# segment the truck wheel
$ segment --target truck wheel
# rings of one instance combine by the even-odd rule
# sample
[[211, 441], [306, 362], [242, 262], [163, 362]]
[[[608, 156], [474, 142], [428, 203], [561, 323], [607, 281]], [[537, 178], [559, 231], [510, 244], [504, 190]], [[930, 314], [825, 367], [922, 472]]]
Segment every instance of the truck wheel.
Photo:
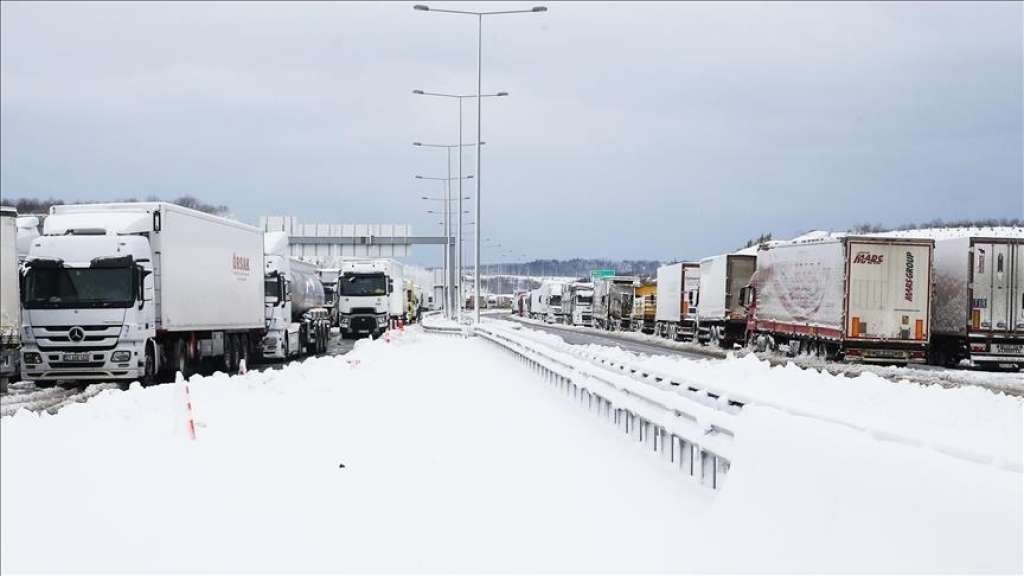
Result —
[[305, 350], [304, 350], [307, 355], [314, 355], [318, 352], [319, 346], [319, 336], [318, 332], [314, 329], [311, 335], [306, 344]]
[[222, 358], [222, 368], [225, 373], [229, 375], [233, 373], [232, 366], [232, 359], [234, 352], [234, 336], [229, 334], [224, 336], [224, 348]]
[[155, 359], [152, 347], [147, 345], [145, 349], [144, 370], [142, 377], [139, 379], [142, 386], [147, 387], [152, 385], [156, 382]]
[[238, 339], [238, 345], [237, 352], [238, 362], [237, 367], [240, 371], [243, 361], [247, 370], [248, 370], [250, 359], [250, 353], [248, 340], [248, 336], [242, 334]]
[[[192, 368], [188, 352], [188, 347], [184, 339], [179, 339], [176, 343], [174, 357], [174, 364], [173, 364], [175, 372], [180, 372], [184, 379], [190, 377], [192, 373]], [[176, 378], [176, 376], [172, 376], [172, 378]]]

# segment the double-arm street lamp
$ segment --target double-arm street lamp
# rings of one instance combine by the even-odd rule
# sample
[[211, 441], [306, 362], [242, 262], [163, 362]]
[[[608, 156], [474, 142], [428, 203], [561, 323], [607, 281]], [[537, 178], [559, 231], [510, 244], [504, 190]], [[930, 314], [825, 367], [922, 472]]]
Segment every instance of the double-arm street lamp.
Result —
[[[467, 95], [432, 92], [416, 89], [412, 94], [457, 99], [459, 105], [458, 110], [458, 167], [459, 177], [463, 175], [463, 109], [462, 102], [466, 98], [508, 97], [508, 92], [498, 92], [493, 94], [473, 95]], [[463, 194], [460, 180], [459, 191], [460, 224], [457, 231], [457, 266], [460, 286], [462, 281], [463, 261], [462, 221], [461, 214], [462, 208], [461, 199]], [[452, 146], [426, 145], [419, 143], [413, 143], [418, 146], [426, 146], [447, 147], [450, 154]], [[461, 319], [461, 305], [459, 314]], [[487, 143], [480, 142], [481, 146]]]
[[[462, 140], [462, 128], [460, 125], [459, 143], [456, 145], [438, 145], [438, 143], [433, 143], [413, 142], [413, 146], [420, 148], [443, 148], [447, 153], [447, 173], [449, 173], [449, 180], [453, 179], [452, 176], [452, 148], [459, 148], [459, 221], [462, 222], [462, 180], [467, 179], [462, 176], [462, 149], [474, 145], [463, 145]], [[462, 228], [460, 224], [459, 230], [456, 233], [458, 237], [456, 251], [458, 252], [455, 269], [458, 273], [458, 280], [461, 292], [462, 276]], [[456, 311], [459, 320], [462, 320], [462, 306], [459, 306]], [[447, 198], [451, 198], [453, 194], [450, 192], [446, 194]], [[479, 142], [483, 145], [488, 142]]]
[[516, 10], [481, 12], [444, 9], [433, 9], [425, 5], [415, 5], [414, 10], [475, 16], [478, 20], [478, 53], [477, 120], [477, 142], [476, 167], [477, 181], [476, 208], [476, 251], [474, 257], [474, 266], [475, 270], [474, 279], [474, 316], [475, 322], [480, 323], [480, 277], [479, 273], [480, 259], [481, 188], [480, 178], [481, 168], [482, 116], [482, 102], [483, 98], [482, 85], [482, 24], [484, 16], [491, 16], [512, 14], [546, 12], [547, 8], [543, 6], [537, 6], [527, 10]]
[[[449, 214], [451, 210], [444, 210], [444, 234], [443, 269], [444, 278], [443, 282], [445, 299], [446, 316], [451, 317], [453, 313], [461, 314], [455, 310], [451, 275], [452, 277], [453, 267], [450, 256], [451, 246], [450, 244], [451, 234], [449, 222]], [[445, 206], [450, 208], [451, 204], [450, 193], [450, 184], [453, 179], [450, 175], [450, 161], [449, 164], [449, 177], [428, 177], [420, 175], [415, 175], [415, 179], [422, 180], [441, 181], [445, 182], [445, 197], [444, 195]], [[464, 179], [472, 179], [474, 175], [470, 175], [463, 178], [459, 178], [460, 181]], [[427, 213], [434, 213], [432, 210]]]

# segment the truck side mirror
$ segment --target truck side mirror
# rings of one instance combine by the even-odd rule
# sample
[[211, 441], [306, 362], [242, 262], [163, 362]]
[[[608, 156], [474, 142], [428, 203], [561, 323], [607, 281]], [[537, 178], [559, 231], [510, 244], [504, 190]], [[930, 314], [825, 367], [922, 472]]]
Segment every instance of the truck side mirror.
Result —
[[393, 293], [393, 279], [389, 277], [387, 279], [387, 294], [390, 294], [389, 295]]
[[138, 297], [139, 301], [138, 310], [143, 310], [145, 303], [145, 278], [152, 273], [141, 266], [137, 266], [138, 290]]

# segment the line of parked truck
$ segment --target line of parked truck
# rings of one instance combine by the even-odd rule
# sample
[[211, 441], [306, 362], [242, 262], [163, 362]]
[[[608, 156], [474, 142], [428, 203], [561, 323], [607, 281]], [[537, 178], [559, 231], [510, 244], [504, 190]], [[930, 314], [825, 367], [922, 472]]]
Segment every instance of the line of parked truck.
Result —
[[44, 220], [42, 234], [34, 234], [22, 259], [17, 253], [16, 211], [0, 208], [2, 293], [0, 377], [3, 385], [18, 373], [26, 380], [48, 383], [63, 381], [138, 380], [146, 383], [215, 368], [231, 374], [253, 356], [279, 360], [327, 351], [332, 326], [338, 326], [342, 336], [378, 335], [400, 321], [409, 322], [419, 316], [419, 289], [403, 279], [402, 264], [391, 260], [345, 261], [340, 269], [319, 269], [313, 264], [290, 256], [288, 234], [269, 232], [235, 221], [167, 203], [151, 202], [54, 206]]
[[692, 341], [729, 348], [739, 343], [758, 351], [777, 350], [793, 355], [812, 354], [826, 359], [894, 364], [923, 363], [954, 367], [966, 359], [979, 366], [1024, 367], [1024, 230], [1013, 229], [996, 236], [966, 236], [941, 239], [817, 234], [791, 241], [771, 241], [734, 253], [660, 266], [656, 278], [608, 276], [570, 282], [547, 280], [537, 290], [516, 295], [514, 310], [521, 315], [550, 322], [653, 334], [672, 340]]

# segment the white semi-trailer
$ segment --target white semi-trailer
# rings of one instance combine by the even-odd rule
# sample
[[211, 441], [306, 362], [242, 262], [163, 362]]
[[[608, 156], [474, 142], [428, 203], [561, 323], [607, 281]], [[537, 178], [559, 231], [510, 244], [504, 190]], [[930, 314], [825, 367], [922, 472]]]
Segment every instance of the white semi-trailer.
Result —
[[747, 338], [757, 348], [787, 346], [791, 355], [805, 351], [833, 359], [892, 363], [925, 362], [930, 333], [932, 240], [873, 238], [847, 236], [798, 242], [776, 244], [757, 253], [757, 271], [743, 296], [750, 309]]
[[404, 292], [401, 263], [388, 259], [376, 259], [372, 260], [352, 260], [342, 262], [338, 284], [338, 321], [342, 337], [355, 336], [361, 334], [380, 335], [390, 327], [392, 319], [403, 318], [405, 313]]
[[8, 382], [16, 378], [19, 372], [19, 358], [21, 323], [21, 314], [19, 294], [19, 265], [17, 251], [17, 212], [14, 208], [0, 207], [0, 391], [6, 392]]
[[748, 284], [755, 269], [757, 256], [737, 253], [720, 255], [700, 260], [699, 290], [697, 301], [698, 338], [700, 342], [731, 348], [734, 343], [743, 341], [745, 334], [747, 311], [740, 300], [740, 290]]
[[324, 288], [315, 265], [290, 256], [288, 235], [284, 232], [266, 232], [264, 238], [264, 300], [267, 330], [261, 345], [262, 354], [265, 358], [284, 359], [305, 354], [314, 354], [326, 352], [330, 333], [330, 314], [326, 304]]
[[539, 287], [529, 292], [530, 302], [529, 310], [530, 314], [530, 317], [534, 319], [543, 320], [547, 318], [547, 304], [544, 295], [543, 287]]
[[22, 358], [24, 379], [40, 382], [106, 380], [152, 380], [158, 375], [172, 378], [175, 371], [187, 376], [201, 368], [204, 362], [232, 373], [259, 343], [264, 335], [263, 232], [256, 227], [167, 203], [148, 202], [54, 206], [44, 224], [44, 235], [33, 240], [24, 268], [22, 300], [24, 309]]
[[1024, 233], [1015, 237], [968, 237], [936, 240], [934, 256], [935, 289], [930, 360], [934, 363], [951, 366], [966, 358], [978, 365], [1016, 365], [1018, 369], [1024, 366]]
[[657, 284], [655, 326], [656, 334], [674, 340], [693, 340], [697, 333], [697, 304], [700, 278], [700, 264], [696, 262], [679, 262], [659, 267], [657, 271]]

